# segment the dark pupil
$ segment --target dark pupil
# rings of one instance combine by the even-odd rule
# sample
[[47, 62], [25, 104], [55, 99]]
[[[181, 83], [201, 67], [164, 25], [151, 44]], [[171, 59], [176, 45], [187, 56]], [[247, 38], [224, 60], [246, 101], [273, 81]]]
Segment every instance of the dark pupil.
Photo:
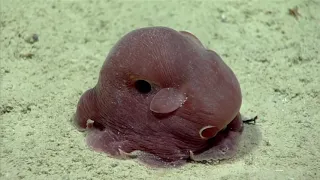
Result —
[[151, 86], [147, 81], [141, 80], [137, 80], [135, 83], [135, 88], [141, 93], [149, 93], [151, 90]]

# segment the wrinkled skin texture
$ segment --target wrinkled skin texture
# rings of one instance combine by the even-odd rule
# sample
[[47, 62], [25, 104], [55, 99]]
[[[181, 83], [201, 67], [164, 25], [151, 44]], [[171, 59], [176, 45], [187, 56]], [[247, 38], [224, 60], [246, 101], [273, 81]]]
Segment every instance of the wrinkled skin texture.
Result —
[[163, 27], [152, 27], [134, 30], [119, 40], [111, 50], [102, 67], [97, 85], [93, 88], [88, 90], [81, 96], [74, 118], [74, 123], [80, 130], [88, 132], [87, 143], [94, 150], [104, 152], [112, 156], [121, 158], [136, 157], [149, 165], [180, 165], [190, 159], [196, 161], [229, 159], [236, 153], [239, 140], [243, 129], [243, 125], [239, 111], [242, 99], [239, 83], [232, 71], [214, 51], [206, 49], [196, 37], [190, 33]]

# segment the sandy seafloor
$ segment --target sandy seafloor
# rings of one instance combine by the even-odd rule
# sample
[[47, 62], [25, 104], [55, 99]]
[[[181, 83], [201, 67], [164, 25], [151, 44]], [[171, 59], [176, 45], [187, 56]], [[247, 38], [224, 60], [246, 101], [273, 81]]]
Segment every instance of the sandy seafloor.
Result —
[[[261, 0], [231, 1], [216, 0], [194, 1], [144, 1], [78, 0], [1, 0], [1, 15], [0, 19], [1, 35], [1, 130], [1, 154], [0, 180], [26, 179], [31, 180], [72, 179], [110, 179], [207, 180], [252, 179], [307, 180], [320, 179], [320, 16], [320, 0], [281, 0], [265, 1]], [[242, 114], [249, 116], [259, 115], [256, 125], [246, 125], [238, 155], [232, 159], [211, 164], [190, 163], [180, 168], [166, 169], [152, 169], [141, 164], [134, 160], [118, 160], [90, 150], [86, 145], [84, 135], [78, 132], [69, 122], [81, 93], [96, 84], [100, 68], [109, 50], [120, 37], [131, 30], [148, 26], [166, 26], [179, 30], [186, 30], [192, 32], [209, 48], [215, 50], [234, 71], [240, 82], [243, 94]], [[297, 20], [288, 14], [288, 9], [297, 6], [301, 15]], [[31, 44], [28, 40], [33, 33], [39, 34], [39, 41]], [[28, 53], [34, 54], [31, 58]]]

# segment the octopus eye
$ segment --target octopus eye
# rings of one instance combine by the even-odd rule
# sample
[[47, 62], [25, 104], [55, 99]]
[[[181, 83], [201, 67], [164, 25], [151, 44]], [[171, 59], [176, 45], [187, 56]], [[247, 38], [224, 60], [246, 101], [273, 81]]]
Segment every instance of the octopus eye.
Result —
[[144, 80], [137, 80], [135, 83], [135, 87], [137, 90], [138, 91], [141, 93], [145, 94], [150, 92], [152, 87], [151, 88], [151, 84], [148, 82]]

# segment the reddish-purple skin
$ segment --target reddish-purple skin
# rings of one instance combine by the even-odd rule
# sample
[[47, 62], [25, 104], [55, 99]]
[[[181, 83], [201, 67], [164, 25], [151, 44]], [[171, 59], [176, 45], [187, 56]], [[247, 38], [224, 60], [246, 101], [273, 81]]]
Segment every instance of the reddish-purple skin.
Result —
[[[135, 157], [150, 165], [162, 166], [173, 165], [180, 165], [189, 160], [199, 161], [210, 160], [219, 160], [229, 158], [235, 155], [243, 129], [243, 125], [239, 111], [242, 99], [239, 83], [235, 75], [231, 70], [214, 51], [206, 49], [194, 35], [183, 31], [179, 32], [165, 27], [149, 27], [135, 30], [122, 37], [112, 49], [102, 67], [97, 85], [93, 88], [88, 90], [81, 96], [74, 118], [74, 122], [79, 129], [88, 132], [87, 143], [94, 150], [104, 152], [112, 156], [121, 158], [130, 157]], [[149, 93], [140, 93], [135, 86], [136, 80], [144, 80], [150, 83], [152, 87]]]

